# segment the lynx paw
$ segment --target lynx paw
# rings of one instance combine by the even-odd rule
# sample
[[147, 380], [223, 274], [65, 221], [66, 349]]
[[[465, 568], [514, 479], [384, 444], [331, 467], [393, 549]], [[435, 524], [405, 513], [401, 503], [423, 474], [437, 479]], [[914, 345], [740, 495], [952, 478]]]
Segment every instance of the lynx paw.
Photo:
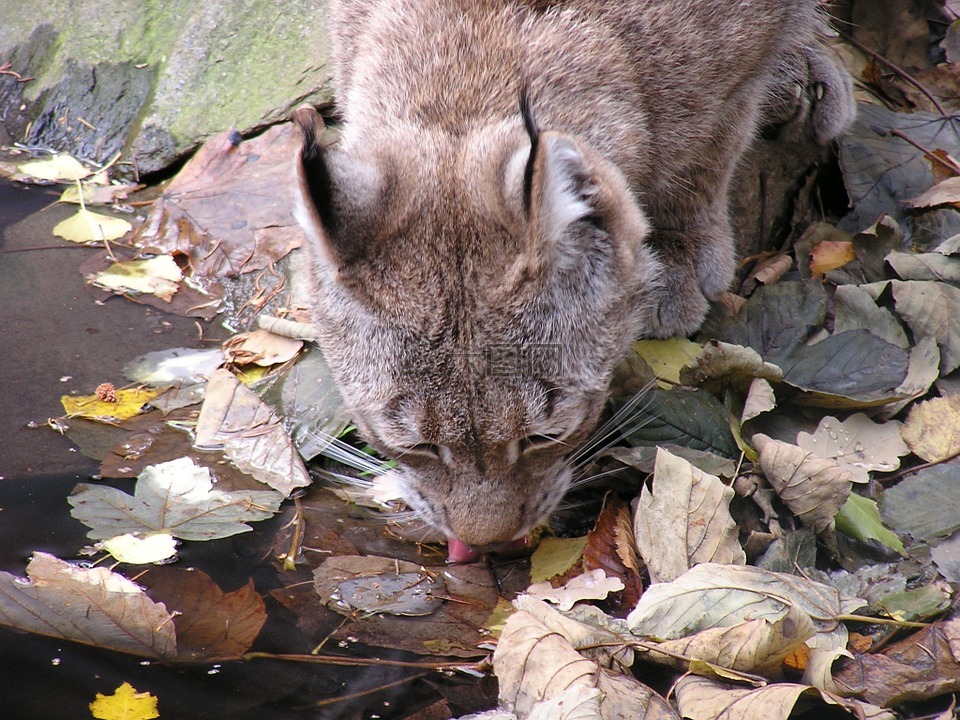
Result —
[[772, 129], [775, 133], [784, 129], [795, 132], [807, 128], [818, 143], [825, 144], [845, 131], [854, 119], [856, 108], [852, 92], [852, 82], [847, 72], [834, 61], [828, 49], [818, 46], [811, 48], [803, 48], [784, 58], [778, 71], [777, 79], [765, 104], [766, 135]]
[[650, 326], [644, 336], [654, 338], [668, 338], [676, 336], [687, 336], [698, 330], [709, 308], [709, 304], [697, 282], [691, 276], [680, 279], [675, 276], [668, 278], [660, 290], [656, 307], [651, 315]]

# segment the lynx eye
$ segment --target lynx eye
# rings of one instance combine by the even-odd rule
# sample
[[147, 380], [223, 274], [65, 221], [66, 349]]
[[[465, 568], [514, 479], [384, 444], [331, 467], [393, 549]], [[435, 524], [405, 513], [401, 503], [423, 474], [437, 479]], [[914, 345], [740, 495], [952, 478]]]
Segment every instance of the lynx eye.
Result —
[[413, 456], [423, 458], [442, 460], [442, 451], [439, 445], [428, 443], [419, 443], [417, 444], [403, 448], [401, 452], [401, 457], [406, 456]]
[[552, 433], [548, 434], [532, 434], [527, 436], [520, 440], [520, 449], [521, 453], [533, 452], [564, 444], [561, 439], [561, 433]]

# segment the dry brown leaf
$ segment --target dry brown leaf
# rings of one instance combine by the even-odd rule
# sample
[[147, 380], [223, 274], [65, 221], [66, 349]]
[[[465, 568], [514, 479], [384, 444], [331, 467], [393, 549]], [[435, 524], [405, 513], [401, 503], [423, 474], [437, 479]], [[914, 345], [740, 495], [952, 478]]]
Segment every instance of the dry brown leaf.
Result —
[[259, 329], [252, 332], [241, 333], [230, 338], [223, 345], [224, 355], [230, 363], [237, 365], [255, 364], [264, 367], [287, 362], [297, 355], [303, 346], [303, 341], [274, 334], [264, 329]]
[[252, 391], [241, 384], [232, 373], [222, 368], [215, 371], [208, 382], [204, 401], [197, 424], [195, 444], [198, 449], [222, 449], [234, 465], [271, 487], [288, 495], [294, 488], [310, 485], [311, 479], [297, 451], [276, 414]]
[[938, 183], [918, 196], [905, 201], [913, 207], [934, 207], [944, 205], [952, 205], [960, 203], [960, 177], [950, 177]]
[[176, 613], [174, 620], [178, 639], [178, 658], [186, 660], [239, 659], [251, 646], [267, 619], [264, 601], [254, 586], [252, 579], [238, 589], [226, 593], [205, 573], [197, 569], [185, 569], [169, 567], [150, 568], [140, 579], [147, 586], [150, 597], [162, 603], [172, 612]]
[[744, 552], [738, 541], [738, 529], [729, 512], [729, 504], [735, 492], [718, 478], [697, 468], [687, 461], [661, 448], [657, 450], [652, 493], [644, 486], [636, 511], [634, 530], [640, 555], [644, 560], [654, 583], [674, 580], [694, 565], [705, 562], [743, 564], [746, 560]]
[[500, 684], [500, 701], [522, 716], [531, 711], [536, 703], [556, 697], [571, 687], [581, 687], [586, 690], [599, 689], [603, 694], [600, 706], [600, 718], [641, 718], [645, 720], [666, 719], [677, 720], [677, 716], [662, 697], [633, 678], [597, 668], [596, 662], [580, 655], [562, 635], [544, 625], [527, 612], [517, 612], [508, 619], [494, 654], [494, 670]]
[[234, 132], [225, 132], [210, 139], [184, 167], [157, 202], [133, 239], [134, 245], [161, 253], [186, 256], [194, 275], [209, 277], [231, 276], [266, 268], [303, 243], [304, 239], [290, 212], [291, 183], [290, 162], [300, 141], [288, 123], [272, 128], [256, 138], [244, 141]]
[[887, 710], [851, 699], [841, 698], [809, 686], [793, 683], [778, 683], [755, 689], [751, 689], [723, 684], [707, 678], [689, 675], [680, 679], [675, 686], [678, 706], [683, 717], [698, 720], [714, 720], [720, 718], [727, 720], [788, 720], [801, 699], [816, 702], [825, 712], [828, 706], [840, 706], [853, 716], [862, 720], [895, 720], [896, 715]]
[[755, 434], [752, 440], [759, 453], [759, 463], [764, 474], [780, 498], [802, 522], [820, 532], [833, 526], [834, 517], [851, 492], [852, 484], [851, 472], [835, 459], [819, 458], [795, 445], [776, 440], [762, 434]]

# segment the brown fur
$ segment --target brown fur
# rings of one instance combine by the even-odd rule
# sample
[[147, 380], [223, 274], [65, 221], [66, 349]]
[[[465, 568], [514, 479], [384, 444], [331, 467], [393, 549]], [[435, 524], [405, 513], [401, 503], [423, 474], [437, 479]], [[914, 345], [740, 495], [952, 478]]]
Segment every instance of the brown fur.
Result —
[[850, 121], [849, 83], [815, 45], [815, 0], [579, 0], [527, 2], [516, 0], [341, 0], [330, 4], [337, 98], [345, 120], [339, 145], [326, 150], [317, 143], [318, 117], [310, 110], [297, 111], [305, 140], [298, 166], [302, 222], [312, 238], [320, 344], [364, 435], [384, 453], [401, 460], [407, 500], [427, 521], [468, 545], [482, 547], [517, 539], [554, 509], [570, 480], [564, 458], [594, 428], [614, 367], [633, 337], [682, 335], [698, 329], [709, 302], [728, 287], [735, 267], [726, 200], [731, 173], [762, 119], [782, 121], [811, 117], [817, 137], [826, 140]]

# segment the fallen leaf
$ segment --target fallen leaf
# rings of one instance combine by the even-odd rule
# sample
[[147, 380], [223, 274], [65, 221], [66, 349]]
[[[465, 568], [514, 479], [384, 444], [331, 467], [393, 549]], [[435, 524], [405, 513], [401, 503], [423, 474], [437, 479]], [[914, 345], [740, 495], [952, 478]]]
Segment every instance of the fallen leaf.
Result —
[[151, 388], [138, 387], [134, 388], [116, 390], [116, 401], [101, 400], [97, 395], [83, 396], [61, 396], [61, 403], [66, 413], [73, 417], [81, 417], [105, 423], [114, 423], [129, 419], [141, 413], [143, 406], [149, 403], [159, 394], [158, 390]]
[[151, 568], [140, 577], [151, 598], [161, 602], [173, 613], [178, 642], [178, 659], [192, 662], [231, 659], [239, 659], [255, 641], [267, 619], [266, 604], [251, 579], [232, 592], [224, 592], [206, 573], [194, 568], [187, 569], [165, 566]]
[[744, 564], [747, 560], [738, 540], [738, 529], [728, 509], [735, 492], [717, 477], [704, 472], [683, 459], [659, 448], [656, 459], [652, 492], [644, 486], [635, 512], [634, 529], [638, 550], [648, 569], [653, 583], [675, 580], [694, 565], [704, 562]]
[[634, 352], [648, 364], [657, 377], [672, 384], [678, 384], [680, 380], [680, 369], [694, 361], [700, 353], [701, 345], [684, 338], [673, 338], [664, 340], [637, 340], [632, 345]]
[[260, 399], [256, 393], [242, 385], [232, 373], [222, 368], [213, 372], [209, 380], [196, 428], [195, 447], [204, 450], [222, 450], [236, 467], [287, 496], [295, 488], [309, 485], [311, 480], [301, 458], [276, 413]]
[[929, 399], [914, 405], [902, 427], [902, 437], [911, 451], [927, 462], [936, 462], [952, 457], [960, 453], [960, 396], [949, 396]]
[[120, 562], [132, 564], [145, 564], [162, 562], [175, 556], [177, 545], [175, 538], [168, 533], [149, 533], [142, 537], [131, 534], [119, 535], [102, 541], [98, 544], [115, 559]]
[[106, 215], [81, 208], [73, 215], [57, 224], [53, 229], [54, 235], [75, 243], [87, 243], [114, 240], [122, 237], [132, 230], [132, 225], [124, 219]]
[[276, 513], [283, 498], [282, 494], [272, 491], [246, 491], [226, 492], [214, 489], [209, 470], [196, 465], [190, 457], [147, 467], [141, 472], [132, 496], [118, 489], [103, 485], [79, 484], [68, 499], [72, 507], [71, 515], [91, 528], [87, 537], [100, 540], [127, 533], [167, 532], [175, 537], [187, 540], [206, 540], [225, 537], [252, 530], [247, 522], [267, 519]]
[[[678, 707], [683, 717], [698, 720], [718, 720], [722, 718], [737, 718], [741, 720], [786, 720], [794, 716], [794, 710], [801, 707], [813, 713], [827, 712], [828, 708], [839, 706], [858, 720], [895, 720], [897, 716], [893, 712], [852, 699], [841, 698], [809, 686], [793, 683], [779, 683], [753, 689], [727, 685], [711, 679], [689, 675], [680, 679], [675, 686]], [[812, 709], [808, 706], [811, 702], [815, 703]]]
[[946, 282], [955, 284], [960, 283], [960, 258], [949, 256], [936, 252], [922, 253], [892, 252], [886, 256], [886, 260], [903, 281], [935, 281]]
[[266, 268], [303, 243], [305, 238], [293, 219], [290, 209], [291, 178], [289, 164], [299, 143], [299, 134], [288, 124], [276, 125], [254, 139], [244, 140], [235, 132], [224, 132], [208, 140], [175, 177], [162, 196], [152, 205], [150, 213], [133, 238], [134, 245], [153, 252], [185, 256], [194, 276], [225, 277]]
[[150, 720], [160, 717], [157, 707], [158, 699], [148, 692], [138, 692], [129, 683], [123, 682], [112, 695], [96, 694], [96, 698], [89, 706], [92, 716], [98, 720]]
[[843, 421], [829, 416], [822, 418], [814, 434], [799, 432], [796, 445], [817, 457], [828, 459], [835, 459], [851, 469], [853, 482], [868, 482], [867, 471], [893, 472], [900, 467], [900, 457], [908, 454], [910, 450], [902, 439], [899, 422], [876, 423], [863, 413], [855, 413]]
[[183, 274], [172, 257], [168, 255], [160, 255], [153, 258], [114, 263], [110, 268], [87, 278], [90, 282], [99, 287], [121, 294], [129, 292], [155, 295], [166, 302], [170, 302], [179, 289]]
[[710, 380], [721, 380], [725, 385], [733, 385], [737, 387], [746, 387], [755, 377], [778, 382], [784, 377], [781, 369], [773, 364], [764, 362], [760, 355], [752, 348], [716, 341], [712, 341], [705, 344], [694, 362], [682, 368], [680, 372], [680, 379], [683, 384], [699, 386]]
[[527, 590], [527, 594], [535, 598], [551, 602], [557, 605], [559, 610], [566, 611], [572, 609], [575, 604], [583, 600], [603, 600], [612, 592], [617, 592], [624, 589], [624, 583], [616, 578], [608, 578], [602, 569], [588, 571], [569, 580], [561, 588], [555, 588], [548, 582], [534, 583]]
[[759, 452], [759, 463], [765, 476], [780, 498], [803, 523], [813, 527], [817, 533], [833, 526], [835, 515], [850, 494], [853, 480], [851, 471], [836, 460], [817, 457], [797, 446], [770, 438], [760, 433], [753, 436], [752, 441]]
[[59, 183], [74, 182], [90, 175], [92, 171], [70, 155], [66, 153], [59, 153], [51, 157], [40, 160], [28, 161], [17, 166], [17, 174], [29, 177]]
[[917, 208], [960, 203], [960, 177], [949, 177], [937, 183], [914, 198], [904, 200], [911, 206]]
[[931, 543], [938, 538], [944, 538], [960, 530], [960, 513], [956, 512], [960, 504], [960, 484], [956, 481], [960, 467], [954, 464], [944, 464], [921, 470], [885, 490], [880, 502], [880, 512], [885, 524], [900, 534], [905, 534], [924, 542]]
[[810, 263], [809, 267], [811, 276], [820, 277], [829, 271], [843, 266], [857, 258], [852, 242], [836, 241], [825, 241], [819, 243], [812, 248], [810, 255]]
[[117, 184], [103, 185], [92, 183], [82, 183], [79, 190], [76, 184], [66, 187], [59, 198], [59, 202], [75, 204], [111, 205], [126, 199], [131, 194], [145, 188], [144, 184]]
[[124, 367], [123, 373], [130, 381], [155, 386], [161, 386], [175, 384], [191, 384], [205, 382], [219, 366], [225, 362], [222, 350], [216, 348], [212, 349], [170, 348], [170, 349], [150, 352], [135, 358]]
[[754, 378], [750, 385], [747, 396], [744, 403], [744, 408], [741, 417], [741, 422], [744, 423], [766, 412], [768, 412], [776, 408], [776, 399], [774, 390], [768, 381], [762, 378]]
[[548, 537], [543, 539], [531, 557], [531, 579], [534, 583], [546, 581], [559, 576], [563, 576], [581, 561], [588, 540], [587, 536], [575, 538], [566, 538]]
[[303, 341], [276, 335], [261, 328], [252, 332], [235, 335], [226, 341], [223, 346], [224, 354], [229, 362], [236, 365], [254, 364], [266, 367], [276, 364], [287, 362], [297, 355], [303, 346]]
[[17, 629], [150, 658], [169, 659], [176, 657], [176, 641], [172, 617], [163, 604], [152, 601], [141, 588], [125, 577], [101, 567], [84, 569], [42, 552], [36, 552], [27, 567], [27, 579], [18, 578], [6, 572], [0, 572], [0, 623]]
[[648, 720], [677, 720], [677, 716], [662, 697], [635, 679], [598, 667], [596, 662], [579, 654], [562, 635], [544, 625], [527, 612], [519, 611], [508, 619], [494, 654], [494, 670], [499, 682], [501, 704], [512, 708], [523, 717], [539, 702], [560, 696], [570, 688], [581, 688], [585, 691], [599, 689], [602, 694], [599, 714], [591, 717], [627, 718], [638, 717]]
[[842, 505], [835, 518], [836, 526], [839, 531], [851, 537], [864, 541], [874, 540], [888, 547], [902, 555], [906, 552], [903, 543], [896, 534], [884, 526], [876, 502], [851, 492], [846, 502]]

